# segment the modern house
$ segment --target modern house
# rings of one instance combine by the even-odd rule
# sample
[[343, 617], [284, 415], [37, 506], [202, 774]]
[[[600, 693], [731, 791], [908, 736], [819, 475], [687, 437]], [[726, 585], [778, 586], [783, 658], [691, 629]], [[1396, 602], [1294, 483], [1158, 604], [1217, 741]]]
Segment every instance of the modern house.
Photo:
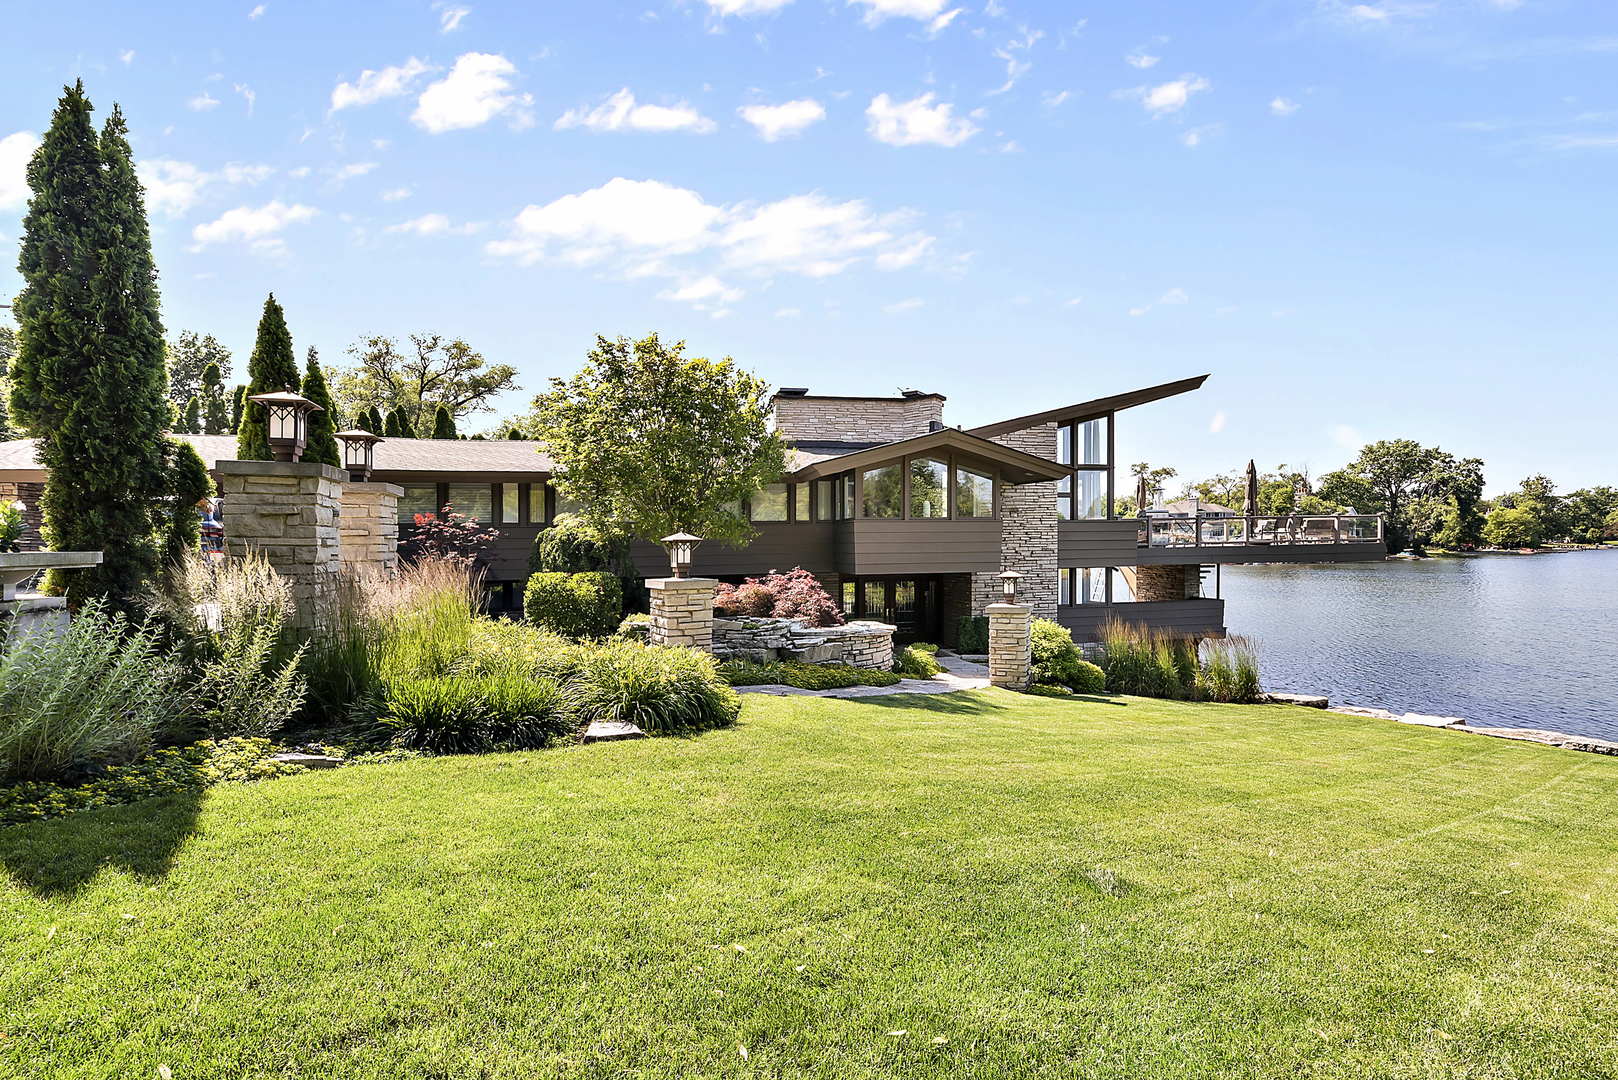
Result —
[[[730, 580], [799, 566], [817, 575], [850, 615], [895, 623], [902, 638], [951, 642], [961, 616], [978, 613], [1001, 596], [1001, 572], [1020, 571], [1019, 598], [1089, 641], [1109, 617], [1199, 635], [1224, 634], [1224, 603], [1217, 593], [1217, 567], [1232, 563], [1356, 561], [1383, 558], [1382, 520], [1374, 515], [1245, 516], [1223, 507], [1129, 519], [1115, 518], [1115, 427], [1119, 413], [1200, 388], [1206, 375], [1054, 408], [965, 430], [944, 425], [944, 396], [913, 390], [890, 397], [831, 396], [785, 387], [773, 397], [776, 427], [793, 448], [789, 474], [741, 507], [757, 533], [742, 549], [709, 542], [697, 548], [692, 573]], [[554, 466], [538, 442], [394, 440], [376, 446], [374, 479], [399, 484], [401, 524], [445, 505], [500, 530], [487, 562], [491, 606], [498, 611], [518, 607], [534, 538], [566, 505], [549, 482]], [[0, 495], [35, 504], [42, 477], [27, 439], [0, 445]], [[186, 436], [209, 463], [235, 456], [234, 436]], [[666, 556], [655, 544], [637, 544], [634, 558], [648, 577], [666, 573]]]

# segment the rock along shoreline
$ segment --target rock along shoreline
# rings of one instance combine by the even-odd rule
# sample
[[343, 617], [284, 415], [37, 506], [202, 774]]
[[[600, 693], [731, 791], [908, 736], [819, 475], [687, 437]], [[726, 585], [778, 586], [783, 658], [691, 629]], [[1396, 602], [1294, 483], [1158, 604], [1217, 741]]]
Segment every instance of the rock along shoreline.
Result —
[[1544, 729], [1473, 725], [1463, 718], [1411, 713], [1396, 714], [1388, 710], [1350, 705], [1332, 706], [1324, 696], [1283, 693], [1265, 694], [1263, 700], [1268, 703], [1316, 708], [1341, 714], [1387, 720], [1418, 726], [1437, 728], [1517, 741], [1523, 741], [1583, 752], [1618, 756], [1618, 741], [1609, 740]]

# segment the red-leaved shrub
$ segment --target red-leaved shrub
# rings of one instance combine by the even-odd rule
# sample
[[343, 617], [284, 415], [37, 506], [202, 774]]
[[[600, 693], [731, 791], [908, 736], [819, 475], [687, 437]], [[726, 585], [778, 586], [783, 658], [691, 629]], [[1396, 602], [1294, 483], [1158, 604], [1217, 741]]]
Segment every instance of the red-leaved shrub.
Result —
[[723, 616], [749, 616], [803, 619], [808, 625], [819, 627], [841, 625], [844, 620], [838, 604], [811, 573], [799, 567], [785, 573], [773, 572], [762, 578], [748, 578], [739, 587], [723, 583], [716, 589], [714, 605], [716, 614]]

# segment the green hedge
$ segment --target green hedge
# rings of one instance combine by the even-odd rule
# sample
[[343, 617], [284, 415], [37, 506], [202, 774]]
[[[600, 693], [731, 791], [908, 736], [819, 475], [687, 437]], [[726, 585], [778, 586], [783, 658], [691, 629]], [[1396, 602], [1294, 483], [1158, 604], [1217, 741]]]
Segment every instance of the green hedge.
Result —
[[986, 615], [963, 616], [959, 621], [957, 633], [957, 650], [962, 653], [976, 655], [988, 653], [988, 619]]
[[524, 609], [527, 620], [533, 624], [573, 638], [604, 637], [613, 633], [618, 627], [623, 615], [622, 585], [618, 577], [604, 570], [577, 573], [541, 572], [531, 575], [525, 589]]
[[902, 677], [899, 673], [839, 664], [811, 664], [794, 661], [779, 661], [759, 662], [734, 660], [719, 664], [719, 673], [734, 686], [763, 685], [785, 685], [808, 690], [823, 690], [862, 686], [888, 686], [896, 684]]

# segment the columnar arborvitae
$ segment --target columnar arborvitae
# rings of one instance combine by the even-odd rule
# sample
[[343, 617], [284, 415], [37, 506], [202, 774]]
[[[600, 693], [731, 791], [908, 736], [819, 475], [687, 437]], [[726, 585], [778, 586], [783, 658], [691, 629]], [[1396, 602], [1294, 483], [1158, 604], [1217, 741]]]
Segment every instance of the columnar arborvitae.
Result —
[[521, 440], [525, 439], [525, 435], [520, 427], [514, 425], [506, 432], [506, 439], [511, 440]]
[[224, 434], [230, 431], [230, 416], [231, 406], [226, 397], [222, 372], [217, 364], [209, 363], [203, 370], [201, 377], [202, 392], [201, 413], [202, 433], [213, 435]]
[[25, 284], [16, 301], [22, 344], [13, 368], [12, 409], [38, 440], [37, 455], [49, 473], [42, 504], [46, 542], [55, 550], [102, 550], [103, 562], [94, 568], [53, 573], [46, 587], [67, 593], [72, 603], [103, 595], [116, 607], [130, 607], [157, 566], [156, 528], [169, 490], [162, 433], [168, 421], [161, 318], [143, 195], [131, 157], [123, 114], [115, 107], [98, 139], [91, 122], [91, 107], [80, 82], [66, 90], [26, 174], [33, 194], [24, 223], [18, 266]]
[[432, 435], [432, 439], [455, 439], [457, 435], [455, 424], [452, 416], [446, 406], [440, 405], [435, 410]]
[[238, 385], [233, 389], [229, 433], [234, 434], [238, 433], [245, 405], [246, 386]]
[[307, 423], [307, 443], [301, 460], [327, 464], [336, 467], [340, 467], [341, 459], [335, 436], [337, 417], [336, 410], [320, 365], [317, 350], [312, 346], [308, 350], [302, 389], [303, 395], [321, 408], [310, 414]]
[[[283, 311], [272, 292], [266, 299], [249, 365], [249, 381], [245, 397], [276, 391], [297, 391], [300, 386], [300, 377]], [[242, 460], [270, 460], [272, 456], [268, 443], [267, 412], [262, 405], [246, 402], [238, 430], [238, 457]]]
[[384, 436], [392, 438], [408, 438], [412, 439], [417, 437], [408, 415], [402, 407], [397, 407], [388, 413], [384, 426]]
[[178, 439], [170, 439], [166, 448], [167, 454], [170, 512], [164, 538], [164, 560], [171, 564], [200, 548], [201, 501], [213, 495], [213, 482], [201, 457], [189, 442]]
[[379, 410], [376, 406], [371, 406], [365, 412], [365, 417], [361, 426], [365, 430], [376, 435], [384, 435], [385, 423]]
[[189, 399], [177, 428], [178, 432], [188, 434], [201, 434], [202, 416], [202, 406], [198, 397], [194, 396]]

